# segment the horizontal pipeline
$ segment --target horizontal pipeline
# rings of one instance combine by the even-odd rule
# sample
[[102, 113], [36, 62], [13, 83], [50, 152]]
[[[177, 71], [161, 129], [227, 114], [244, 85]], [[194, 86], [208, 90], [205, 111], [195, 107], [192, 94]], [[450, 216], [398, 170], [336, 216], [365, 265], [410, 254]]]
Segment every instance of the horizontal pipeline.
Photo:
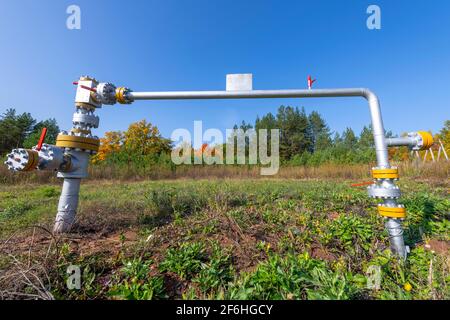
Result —
[[306, 89], [278, 90], [224, 91], [183, 91], [161, 92], [135, 92], [131, 91], [127, 93], [127, 97], [130, 101], [137, 100], [165, 100], [188, 99], [241, 99], [246, 98], [250, 99], [255, 98], [305, 98], [328, 97], [363, 97], [368, 101], [372, 122], [373, 130], [378, 166], [386, 168], [390, 168], [388, 157], [387, 147], [384, 134], [385, 135], [378, 98], [375, 94], [368, 89], [364, 88], [343, 88], [341, 89], [316, 89], [312, 90]]
[[401, 137], [399, 138], [386, 138], [386, 142], [389, 147], [405, 146], [412, 147], [416, 146], [417, 145], [417, 141], [414, 139], [407, 137]]
[[321, 89], [309, 90], [303, 89], [281, 90], [262, 90], [240, 91], [180, 91], [158, 92], [128, 92], [127, 97], [131, 100], [163, 100], [186, 99], [239, 99], [246, 98], [250, 99], [255, 98], [291, 98], [326, 97], [355, 97], [359, 96], [368, 98], [371, 92], [367, 89], [361, 88], [356, 88], [352, 89]]

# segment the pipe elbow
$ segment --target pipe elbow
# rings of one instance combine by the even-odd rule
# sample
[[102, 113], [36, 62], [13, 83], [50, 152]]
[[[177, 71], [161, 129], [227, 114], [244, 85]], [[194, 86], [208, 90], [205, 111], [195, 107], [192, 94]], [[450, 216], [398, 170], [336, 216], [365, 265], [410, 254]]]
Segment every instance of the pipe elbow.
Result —
[[379, 102], [379, 100], [377, 96], [374, 92], [367, 88], [361, 88], [361, 96], [363, 97], [370, 102]]

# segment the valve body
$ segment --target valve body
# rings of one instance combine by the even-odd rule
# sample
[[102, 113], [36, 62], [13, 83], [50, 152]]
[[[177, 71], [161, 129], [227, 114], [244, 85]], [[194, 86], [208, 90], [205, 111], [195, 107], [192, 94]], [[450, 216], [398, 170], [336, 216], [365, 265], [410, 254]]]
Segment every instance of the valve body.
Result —
[[378, 213], [386, 219], [385, 223], [385, 227], [389, 235], [390, 240], [391, 250], [398, 254], [401, 257], [405, 259], [410, 249], [404, 244], [402, 221], [406, 216], [405, 208], [402, 205], [398, 204], [398, 199], [400, 198], [401, 194], [399, 187], [395, 185], [395, 181], [397, 181], [399, 177], [397, 168], [392, 167], [388, 169], [380, 168], [372, 168], [372, 175], [375, 183], [367, 188], [369, 196], [379, 200], [378, 208]]

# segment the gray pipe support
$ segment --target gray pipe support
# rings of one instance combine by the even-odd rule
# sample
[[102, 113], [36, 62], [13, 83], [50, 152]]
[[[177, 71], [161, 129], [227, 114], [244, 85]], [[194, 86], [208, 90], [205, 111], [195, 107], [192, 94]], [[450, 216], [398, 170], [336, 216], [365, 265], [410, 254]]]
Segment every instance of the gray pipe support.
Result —
[[81, 179], [75, 178], [65, 178], [63, 184], [62, 190], [59, 201], [58, 207], [58, 211], [55, 222], [53, 233], [64, 233], [69, 231], [75, 219], [78, 203], [79, 194], [80, 186]]

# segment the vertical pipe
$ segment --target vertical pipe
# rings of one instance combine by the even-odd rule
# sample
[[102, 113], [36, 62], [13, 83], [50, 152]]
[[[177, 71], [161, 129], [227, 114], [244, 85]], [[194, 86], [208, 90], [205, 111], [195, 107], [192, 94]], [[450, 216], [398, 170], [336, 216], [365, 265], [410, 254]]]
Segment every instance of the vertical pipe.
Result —
[[55, 221], [53, 232], [56, 233], [64, 233], [69, 231], [73, 223], [74, 223], [78, 202], [80, 186], [81, 179], [75, 178], [65, 178], [63, 184], [61, 195], [59, 201], [58, 208], [58, 212]]
[[378, 98], [374, 93], [369, 90], [364, 90], [363, 96], [368, 100], [371, 117], [373, 130], [373, 134], [376, 153], [377, 161], [377, 165], [381, 168], [388, 168], [390, 167], [388, 155], [388, 150], [385, 136], [385, 132], [383, 123], [382, 119], [381, 110]]
[[[372, 121], [373, 133], [377, 160], [377, 164], [379, 168], [390, 168], [387, 143], [385, 136], [385, 132], [381, 114], [381, 110], [377, 96], [367, 89], [364, 93], [364, 97], [368, 100]], [[405, 245], [404, 240], [402, 222], [400, 219], [392, 218], [386, 218], [385, 227], [389, 235], [391, 250], [403, 259], [407, 258], [408, 249]], [[397, 206], [397, 201], [393, 199], [385, 199], [383, 205], [392, 206]], [[383, 182], [389, 186], [394, 186], [394, 181], [387, 179]]]
[[[402, 259], [406, 259], [408, 252], [408, 247], [405, 246], [403, 233], [404, 233], [402, 224], [402, 220], [394, 218], [386, 218], [385, 223], [385, 227], [388, 232], [389, 236], [390, 243], [391, 249], [394, 253], [398, 254]], [[384, 204], [396, 206], [398, 203], [394, 200], [386, 200]]]

